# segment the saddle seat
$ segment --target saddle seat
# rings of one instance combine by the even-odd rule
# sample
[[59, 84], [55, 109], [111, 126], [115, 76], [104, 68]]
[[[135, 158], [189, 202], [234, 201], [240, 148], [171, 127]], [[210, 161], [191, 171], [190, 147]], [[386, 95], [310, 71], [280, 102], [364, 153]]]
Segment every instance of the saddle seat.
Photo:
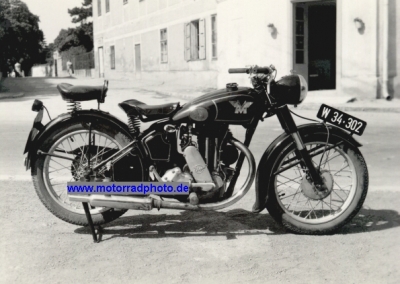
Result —
[[76, 86], [66, 83], [62, 83], [57, 86], [57, 90], [58, 89], [61, 95], [63, 100], [70, 102], [78, 102], [83, 101], [96, 100], [99, 102], [104, 102], [104, 98], [106, 94], [107, 90], [107, 86]]
[[139, 116], [140, 120], [145, 122], [170, 117], [179, 107], [179, 102], [163, 104], [161, 105], [148, 105], [140, 101], [133, 99], [122, 102], [118, 105], [125, 111], [128, 116]]

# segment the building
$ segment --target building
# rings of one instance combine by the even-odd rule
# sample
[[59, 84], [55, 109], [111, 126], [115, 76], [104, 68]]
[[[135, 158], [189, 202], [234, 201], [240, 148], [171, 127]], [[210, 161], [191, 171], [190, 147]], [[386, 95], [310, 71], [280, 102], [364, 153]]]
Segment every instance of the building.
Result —
[[309, 84], [310, 91], [318, 91], [322, 94], [345, 95], [369, 98], [392, 96], [400, 97], [400, 19], [400, 3], [396, 0], [363, 0], [357, 1], [331, 0], [137, 0], [93, 0], [94, 39], [96, 76], [111, 78], [125, 78], [147, 79], [197, 87], [223, 87], [228, 82], [235, 81], [242, 85], [250, 85], [246, 75], [228, 75], [227, 68], [273, 64], [278, 70], [278, 76], [296, 72], [305, 76]]

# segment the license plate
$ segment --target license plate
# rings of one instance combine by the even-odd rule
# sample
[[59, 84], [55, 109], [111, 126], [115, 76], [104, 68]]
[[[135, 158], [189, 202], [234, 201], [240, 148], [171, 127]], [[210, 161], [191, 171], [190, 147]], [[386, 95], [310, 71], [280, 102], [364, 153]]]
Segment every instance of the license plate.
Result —
[[327, 105], [322, 104], [317, 114], [317, 117], [327, 122], [337, 126], [358, 135], [362, 135], [366, 127], [367, 123], [364, 121]]

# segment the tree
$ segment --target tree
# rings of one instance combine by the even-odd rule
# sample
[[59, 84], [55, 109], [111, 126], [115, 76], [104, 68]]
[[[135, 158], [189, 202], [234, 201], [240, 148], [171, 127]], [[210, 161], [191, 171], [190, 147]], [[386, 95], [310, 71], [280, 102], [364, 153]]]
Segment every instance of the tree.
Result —
[[68, 12], [72, 18], [72, 23], [80, 23], [80, 25], [75, 28], [69, 28], [68, 30], [62, 29], [57, 37], [54, 42], [55, 48], [60, 52], [64, 52], [72, 48], [77, 51], [78, 50], [82, 50], [81, 46], [87, 52], [93, 50], [93, 25], [91, 22], [87, 22], [88, 18], [92, 16], [92, 0], [84, 0], [81, 7], [76, 7], [72, 9], [68, 9]]
[[90, 17], [92, 17], [92, 0], [84, 0], [83, 4], [82, 2], [82, 7], [75, 7], [72, 9], [68, 9], [68, 12], [73, 19], [72, 18], [72, 23], [81, 23], [85, 24], [87, 19]]
[[0, 0], [0, 65], [4, 72], [6, 62], [9, 58], [14, 65], [18, 60], [26, 74], [34, 63], [42, 63], [43, 59], [41, 55], [46, 47], [43, 33], [39, 27], [39, 17], [31, 13], [25, 3], [19, 0]]

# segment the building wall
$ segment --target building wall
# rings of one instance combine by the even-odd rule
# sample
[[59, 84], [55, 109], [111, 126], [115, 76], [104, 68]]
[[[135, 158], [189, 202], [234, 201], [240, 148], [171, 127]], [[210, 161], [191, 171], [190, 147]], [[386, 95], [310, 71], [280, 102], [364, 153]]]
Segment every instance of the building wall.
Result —
[[[362, 5], [357, 1], [342, 1], [337, 11], [341, 16], [341, 37], [339, 45], [341, 56], [337, 59], [341, 60], [340, 78], [341, 82], [341, 92], [344, 94], [357, 97], [364, 97], [366, 96], [374, 98], [377, 92], [377, 72], [378, 68], [377, 51], [378, 36], [377, 31], [378, 20], [377, 5], [377, 0], [364, 0]], [[355, 27], [354, 18], [360, 18], [365, 24], [365, 29], [361, 32]]]
[[[216, 87], [217, 69], [217, 62], [211, 58], [211, 15], [216, 13], [216, 0], [145, 0], [140, 2], [136, 0], [129, 0], [127, 4], [123, 5], [123, 1], [110, 1], [110, 12], [105, 13], [105, 1], [102, 0], [102, 15], [98, 16], [97, 0], [93, 4], [94, 32], [94, 43], [96, 66], [96, 73], [99, 73], [98, 66], [98, 47], [103, 46], [104, 52], [105, 77], [110, 78], [143, 78], [157, 80], [178, 80], [182, 84], [188, 84], [198, 86], [209, 84]], [[184, 34], [185, 22], [205, 18], [206, 32], [206, 60], [185, 61]], [[161, 63], [160, 29], [167, 29], [168, 39], [168, 63]], [[136, 72], [135, 49], [136, 44], [140, 44], [141, 56], [141, 72]], [[110, 48], [113, 44], [115, 48], [115, 61], [116, 65], [114, 70], [110, 70]], [[193, 74], [196, 80], [192, 79]], [[176, 76], [177, 72], [180, 77]]]
[[[241, 74], [228, 74], [228, 68], [241, 68], [249, 65], [268, 66], [272, 64], [278, 69], [279, 75], [288, 74], [291, 69], [292, 56], [291, 46], [292, 38], [289, 16], [291, 5], [289, 1], [281, 1], [278, 6], [274, 0], [229, 0], [225, 1], [221, 1], [218, 5], [217, 13], [219, 18], [219, 70], [218, 85], [222, 87], [229, 82], [236, 82], [242, 85], [249, 85], [250, 83], [247, 75]], [[277, 35], [272, 35], [269, 31], [267, 26], [272, 23], [277, 28]]]
[[[310, 0], [261, 0], [143, 0], [129, 0], [125, 6], [122, 0], [111, 1], [110, 13], [105, 13], [105, 1], [101, 0], [102, 4], [102, 15], [98, 17], [97, 0], [93, 1], [95, 46], [95, 57], [98, 61], [98, 46], [104, 46], [105, 76], [109, 78], [118, 77], [152, 79], [156, 81], [168, 81], [197, 86], [224, 87], [226, 83], [233, 82], [250, 86], [248, 76], [241, 74], [228, 74], [228, 69], [253, 65], [263, 66], [272, 64], [278, 69], [278, 77], [289, 74], [293, 67], [293, 4], [301, 2], [314, 2]], [[384, 57], [382, 52], [383, 32], [383, 19], [389, 20], [389, 51], [387, 56], [389, 63], [389, 81], [388, 88], [391, 95], [400, 96], [400, 58], [399, 54], [400, 38], [400, 22], [397, 18], [400, 13], [400, 5], [397, 0], [369, 0], [358, 1], [336, 0], [337, 21], [336, 48], [336, 89], [333, 94], [369, 98], [374, 98], [380, 95]], [[200, 18], [205, 18], [206, 28], [206, 60], [185, 61], [185, 39], [184, 35], [185, 23]], [[217, 14], [218, 40], [218, 60], [211, 58], [211, 18], [212, 14]], [[161, 63], [160, 29], [168, 30], [168, 63]], [[135, 44], [141, 44], [142, 72], [135, 72]], [[116, 70], [110, 70], [110, 48], [115, 45], [116, 59]], [[363, 30], [358, 30], [353, 21], [359, 17], [365, 25]], [[382, 4], [389, 2], [389, 16], [382, 14]], [[272, 34], [267, 25], [274, 24], [277, 32]], [[98, 63], [95, 70], [98, 74]]]
[[400, 98], [400, 18], [400, 1], [396, 0], [389, 0], [389, 48], [389, 84], [388, 88], [390, 94], [397, 98]]
[[[336, 94], [356, 97], [373, 98], [379, 96], [379, 81], [381, 81], [383, 56], [382, 51], [383, 39], [382, 23], [383, 19], [389, 20], [389, 51], [387, 55], [389, 63], [389, 93], [398, 97], [400, 96], [399, 62], [400, 28], [398, 17], [400, 13], [400, 4], [395, 0], [389, 0], [389, 18], [381, 13], [383, 0], [363, 0], [361, 6], [359, 1], [336, 0], [337, 16], [337, 48], [336, 65], [337, 69], [336, 80]], [[293, 66], [293, 27], [293, 3], [307, 2], [303, 0], [290, 0], [280, 1], [278, 6], [274, 0], [218, 0], [217, 12], [219, 19], [219, 49], [220, 47], [218, 86], [222, 87], [228, 82], [235, 81], [242, 85], [249, 85], [249, 79], [242, 75], [229, 75], [226, 70], [231, 67], [243, 67], [249, 65], [266, 65], [273, 64], [278, 70], [278, 77], [289, 73]], [[354, 18], [361, 18], [366, 28], [360, 31], [355, 27]], [[267, 26], [272, 23], [278, 31], [275, 36], [271, 35]]]

